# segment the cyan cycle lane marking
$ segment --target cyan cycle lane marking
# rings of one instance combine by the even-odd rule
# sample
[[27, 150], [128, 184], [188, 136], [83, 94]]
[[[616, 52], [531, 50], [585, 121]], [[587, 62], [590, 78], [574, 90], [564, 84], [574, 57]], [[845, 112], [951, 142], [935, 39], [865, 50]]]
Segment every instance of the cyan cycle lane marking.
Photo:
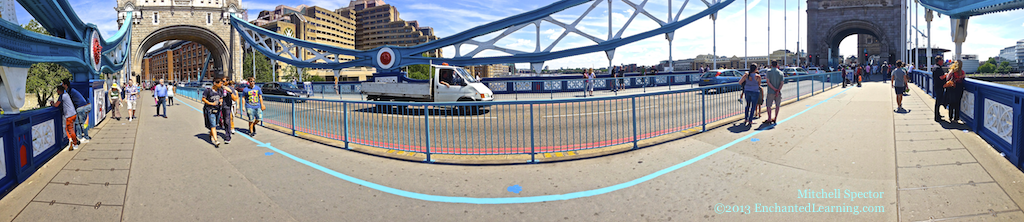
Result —
[[[355, 184], [399, 196], [427, 201], [453, 203], [486, 204], [507, 204], [530, 203], [567, 200], [604, 194], [630, 187], [648, 181], [696, 162], [734, 145], [747, 140], [763, 131], [758, 130], [732, 141], [715, 149], [683, 162], [633, 180], [602, 188], [563, 194], [523, 197], [510, 197], [488, 198], [442, 196], [418, 193], [392, 188], [346, 175], [292, 155], [273, 146], [269, 143], [264, 143], [244, 134], [237, 134], [254, 142], [260, 147], [264, 147], [300, 163], [320, 171]], [[848, 88], [795, 114], [778, 122], [784, 123], [816, 107], [853, 88]], [[199, 112], [200, 110], [186, 103], [182, 103]]]

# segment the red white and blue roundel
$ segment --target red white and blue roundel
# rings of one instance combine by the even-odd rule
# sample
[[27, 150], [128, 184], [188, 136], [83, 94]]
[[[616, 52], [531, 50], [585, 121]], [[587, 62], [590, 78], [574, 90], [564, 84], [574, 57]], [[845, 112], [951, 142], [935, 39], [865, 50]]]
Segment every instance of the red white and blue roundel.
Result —
[[376, 62], [379, 67], [385, 69], [390, 69], [397, 61], [398, 55], [392, 49], [388, 47], [384, 47], [379, 50], [376, 57]]
[[88, 51], [87, 58], [88, 56], [87, 62], [93, 67], [96, 72], [100, 72], [102, 57], [102, 47], [98, 33], [94, 31], [88, 41], [87, 50]]

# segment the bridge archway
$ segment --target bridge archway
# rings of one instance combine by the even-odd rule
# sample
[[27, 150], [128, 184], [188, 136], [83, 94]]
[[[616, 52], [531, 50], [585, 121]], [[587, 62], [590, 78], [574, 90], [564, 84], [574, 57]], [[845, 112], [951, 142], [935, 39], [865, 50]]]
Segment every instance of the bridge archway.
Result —
[[[822, 66], [835, 66], [841, 61], [839, 55], [839, 45], [847, 36], [858, 35], [858, 48], [856, 52], [840, 52], [846, 56], [857, 55], [858, 63], [866, 62], [863, 50], [867, 49], [869, 56], [878, 56], [876, 62], [894, 62], [899, 59], [905, 59], [903, 53], [907, 51], [905, 40], [907, 38], [906, 23], [902, 18], [907, 15], [903, 7], [903, 1], [889, 0], [807, 0], [807, 27], [808, 53], [811, 65]], [[865, 45], [865, 39], [869, 40], [871, 46]]]
[[[149, 49], [167, 40], [181, 40], [194, 42], [203, 46], [212, 54], [211, 66], [219, 72], [208, 71], [206, 76], [212, 76], [218, 74], [236, 80], [240, 80], [242, 49], [240, 39], [230, 26], [228, 17], [231, 13], [246, 14], [246, 10], [240, 8], [240, 0], [222, 0], [200, 1], [192, 0], [158, 1], [128, 0], [117, 0], [118, 21], [119, 25], [128, 22], [132, 23], [132, 29], [131, 56], [129, 64], [131, 77], [138, 81], [152, 80], [154, 75], [147, 75], [144, 70], [143, 58]], [[126, 17], [128, 11], [134, 12], [132, 17]]]
[[[224, 61], [230, 61], [229, 54], [230, 50], [226, 41], [215, 33], [206, 28], [188, 25], [174, 25], [161, 28], [151, 33], [140, 41], [139, 50], [136, 51], [132, 58], [140, 58], [139, 61], [146, 55], [148, 50], [156, 45], [156, 44], [171, 40], [181, 40], [194, 42], [201, 45], [208, 50], [212, 58], [212, 69], [207, 71], [207, 76], [214, 74], [214, 70], [223, 71], [225, 66]], [[144, 65], [140, 61], [139, 66]]]

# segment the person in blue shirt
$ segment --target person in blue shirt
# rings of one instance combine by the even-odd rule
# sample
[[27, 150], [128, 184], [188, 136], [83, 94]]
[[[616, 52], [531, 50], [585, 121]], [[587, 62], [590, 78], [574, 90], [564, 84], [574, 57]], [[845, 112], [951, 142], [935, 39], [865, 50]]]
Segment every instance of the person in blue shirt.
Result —
[[72, 103], [75, 108], [77, 117], [74, 122], [74, 130], [77, 135], [81, 136], [81, 143], [87, 143], [91, 140], [91, 136], [88, 135], [88, 130], [82, 126], [88, 121], [89, 113], [91, 113], [91, 105], [78, 90], [75, 89], [70, 86], [70, 79], [62, 79], [62, 85], [71, 99]]
[[255, 85], [255, 79], [252, 77], [248, 77], [248, 85], [243, 91], [244, 98], [245, 104], [245, 109], [249, 119], [249, 132], [250, 136], [255, 136], [255, 125], [261, 121], [263, 117], [263, 110], [265, 110], [261, 89], [260, 87]]
[[153, 116], [161, 116], [160, 113], [161, 107], [163, 108], [164, 112], [162, 116], [163, 118], [167, 118], [167, 111], [166, 104], [168, 88], [164, 83], [164, 79], [160, 79], [158, 84], [154, 88], [154, 93], [157, 98], [156, 113], [157, 114]]

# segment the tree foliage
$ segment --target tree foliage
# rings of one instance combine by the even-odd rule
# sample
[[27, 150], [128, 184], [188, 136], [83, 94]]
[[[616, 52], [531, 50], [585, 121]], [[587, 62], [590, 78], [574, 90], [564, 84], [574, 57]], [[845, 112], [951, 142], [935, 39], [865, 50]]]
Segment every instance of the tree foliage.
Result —
[[[430, 65], [426, 64], [420, 64], [416, 65], [410, 65], [406, 67], [407, 78], [415, 79], [426, 80], [431, 78], [431, 73]], [[421, 56], [426, 57], [432, 57], [427, 53], [422, 53]]]
[[[285, 81], [289, 81], [298, 80], [301, 82], [309, 82], [326, 81], [323, 77], [311, 74], [311, 68], [299, 68], [291, 65], [287, 65], [282, 68], [282, 76]], [[301, 71], [301, 75], [299, 75], [299, 71]], [[298, 77], [301, 76], [301, 79]]]
[[993, 73], [995, 72], [997, 68], [993, 63], [985, 62], [985, 63], [980, 66], [979, 65], [978, 72], [981, 73]]
[[253, 76], [253, 58], [255, 57], [256, 82], [271, 82], [276, 81], [273, 79], [272, 66], [270, 59], [261, 53], [256, 52], [254, 57], [252, 52], [243, 54], [243, 73], [242, 75], [246, 78]]
[[[64, 67], [55, 63], [38, 63], [32, 65], [29, 70], [26, 82], [26, 92], [36, 94], [36, 99], [39, 106], [38, 108], [42, 108], [48, 105], [47, 101], [55, 97], [56, 87], [61, 84], [61, 80], [71, 78], [70, 72]], [[47, 35], [49, 34], [37, 21], [33, 20], [22, 27], [28, 30]]]

